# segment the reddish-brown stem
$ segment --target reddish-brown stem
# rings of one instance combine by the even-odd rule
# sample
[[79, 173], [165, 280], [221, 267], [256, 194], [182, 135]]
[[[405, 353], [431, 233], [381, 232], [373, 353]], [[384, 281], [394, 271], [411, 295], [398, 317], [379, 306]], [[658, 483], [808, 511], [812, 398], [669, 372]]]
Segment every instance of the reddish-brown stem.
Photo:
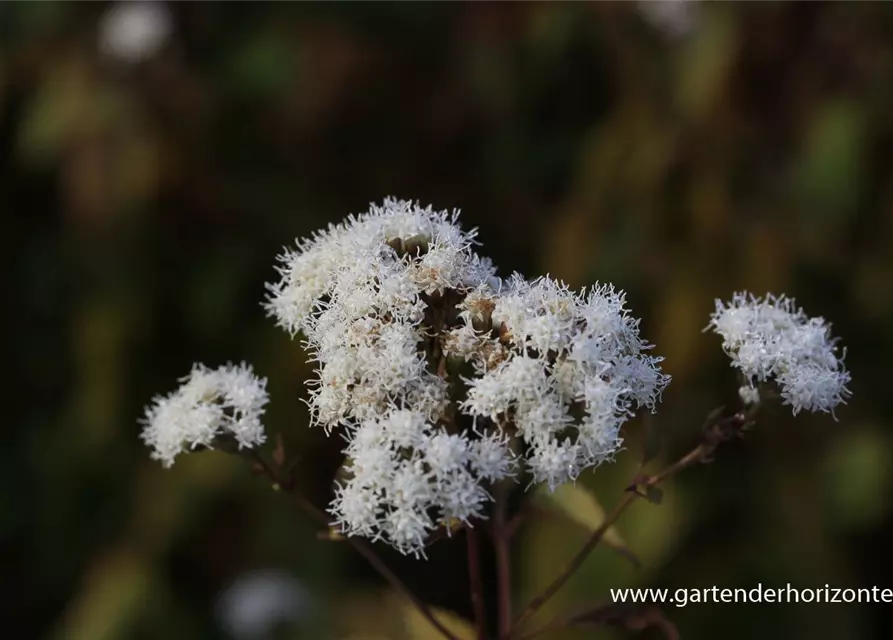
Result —
[[508, 526], [507, 515], [507, 503], [509, 495], [508, 487], [503, 482], [495, 488], [496, 502], [494, 510], [493, 535], [497, 569], [498, 623], [498, 636], [500, 640], [508, 638], [512, 627], [512, 603], [510, 546], [513, 529]]
[[480, 552], [480, 537], [477, 530], [471, 526], [467, 526], [465, 530], [467, 545], [468, 567], [472, 606], [476, 630], [476, 636], [478, 640], [486, 640], [487, 634], [484, 593]]
[[[426, 618], [438, 631], [445, 638], [449, 640], [460, 640], [449, 631], [434, 615], [430, 608], [409, 589], [387, 566], [367, 543], [354, 536], [346, 536], [345, 540], [388, 582], [393, 589], [412, 603], [422, 616]], [[321, 525], [327, 528], [331, 525], [325, 512], [313, 505], [308, 499], [293, 491], [293, 483], [290, 478], [280, 478], [280, 474], [269, 465], [256, 450], [244, 451], [249, 459], [256, 463], [267, 477], [278, 487], [284, 490], [296, 506]]]
[[[636, 491], [628, 491], [606, 516], [603, 522], [591, 535], [583, 546], [562, 571], [545, 590], [530, 601], [512, 627], [513, 630], [517, 629], [539, 610], [547, 601], [559, 591], [580, 567], [602, 539], [607, 531], [627, 509], [630, 505], [644, 495]], [[645, 488], [652, 487], [685, 468], [706, 459], [716, 446], [714, 444], [702, 443], [676, 462], [657, 474], [643, 479], [638, 485]]]

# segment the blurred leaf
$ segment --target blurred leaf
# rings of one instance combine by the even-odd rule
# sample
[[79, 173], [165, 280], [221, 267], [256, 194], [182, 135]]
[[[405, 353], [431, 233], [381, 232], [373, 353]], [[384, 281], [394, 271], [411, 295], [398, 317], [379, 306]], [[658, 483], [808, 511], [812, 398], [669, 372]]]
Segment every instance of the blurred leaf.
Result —
[[717, 10], [701, 12], [702, 22], [701, 26], [695, 30], [693, 36], [681, 52], [676, 87], [678, 104], [692, 117], [701, 116], [713, 106], [717, 98], [722, 92], [728, 77], [728, 69], [732, 62], [738, 42], [737, 26], [726, 8], [716, 8]]
[[[549, 493], [547, 489], [541, 489], [538, 494], [553, 502], [572, 520], [582, 525], [589, 531], [595, 531], [604, 521], [605, 511], [598, 501], [595, 495], [580, 484], [567, 483], [556, 488], [554, 492]], [[613, 525], [607, 529], [603, 539], [605, 543], [620, 549], [627, 549], [626, 543]]]
[[72, 341], [76, 349], [78, 422], [82, 425], [80, 443], [95, 450], [107, 444], [109, 440], [116, 436], [120, 426], [117, 421], [121, 411], [119, 404], [122, 397], [126, 363], [127, 331], [131, 328], [125, 303], [121, 297], [96, 296], [83, 301], [72, 323]]
[[580, 20], [579, 9], [572, 4], [563, 4], [559, 10], [546, 12], [537, 12], [533, 14], [527, 25], [527, 31], [524, 35], [528, 46], [535, 52], [538, 58], [537, 62], [542, 65], [559, 63], [561, 55], [565, 50], [573, 34], [574, 25]]
[[287, 43], [280, 38], [262, 31], [235, 52], [230, 62], [229, 74], [235, 90], [248, 95], [269, 94], [282, 89], [292, 80], [296, 70], [295, 54]]
[[64, 23], [70, 11], [69, 3], [61, 2], [25, 2], [19, 4], [14, 15], [14, 28], [5, 33], [31, 37], [59, 26]]
[[887, 513], [890, 503], [889, 489], [891, 473], [889, 463], [893, 451], [890, 441], [877, 430], [855, 432], [849, 437], [841, 440], [830, 450], [826, 460], [825, 483], [825, 497], [827, 518], [831, 526], [847, 530], [870, 527]]
[[[370, 593], [366, 591], [359, 591], [343, 597], [338, 606], [338, 617], [337, 624], [341, 630], [337, 637], [341, 640], [371, 640], [375, 638], [386, 638], [390, 640], [443, 640], [443, 636], [404, 596], [392, 591]], [[461, 640], [474, 640], [476, 635], [471, 623], [452, 612], [432, 607], [431, 612], [451, 633]]]
[[819, 227], [828, 234], [842, 222], [841, 214], [853, 211], [859, 197], [861, 177], [864, 173], [861, 165], [865, 123], [862, 111], [856, 103], [837, 102], [821, 105], [808, 126], [806, 140], [802, 153], [795, 186], [805, 206], [804, 213], [810, 223], [807, 229], [823, 222]]
[[90, 120], [90, 100], [83, 72], [77, 64], [70, 63], [53, 68], [47, 78], [38, 86], [24, 122], [18, 132], [18, 145], [23, 156], [29, 160], [47, 160], [54, 159], [75, 128]]
[[662, 485], [663, 494], [659, 508], [648, 504], [633, 505], [624, 515], [622, 519], [624, 534], [624, 538], [631, 547], [635, 548], [644, 566], [650, 568], [666, 561], [678, 551], [679, 539], [683, 529], [687, 526], [688, 511], [684, 491], [677, 481]]
[[143, 559], [129, 550], [114, 550], [96, 562], [88, 571], [81, 591], [71, 603], [55, 637], [67, 640], [111, 640], [130, 636], [130, 628], [139, 612], [147, 605], [151, 585], [150, 572]]
[[403, 600], [395, 594], [364, 590], [350, 591], [345, 589], [346, 593], [339, 594], [337, 603], [334, 608], [338, 616], [333, 620], [335, 629], [333, 636], [339, 640], [395, 640], [404, 637], [405, 630], [401, 629]]
[[[403, 616], [409, 640], [443, 640], [443, 635], [410, 603], [403, 603]], [[448, 630], [460, 640], [473, 640], [477, 637], [473, 624], [451, 612], [436, 608], [432, 608], [432, 613]]]
[[[661, 353], [666, 359], [664, 366], [665, 370], [672, 375], [676, 384], [695, 374], [700, 365], [697, 354], [703, 343], [697, 330], [690, 330], [703, 325], [704, 296], [695, 277], [679, 277], [668, 284], [657, 304], [657, 315], [661, 320], [658, 326], [655, 342], [661, 346]], [[681, 273], [685, 270], [689, 258], [687, 250], [684, 255], [679, 255], [673, 267]]]

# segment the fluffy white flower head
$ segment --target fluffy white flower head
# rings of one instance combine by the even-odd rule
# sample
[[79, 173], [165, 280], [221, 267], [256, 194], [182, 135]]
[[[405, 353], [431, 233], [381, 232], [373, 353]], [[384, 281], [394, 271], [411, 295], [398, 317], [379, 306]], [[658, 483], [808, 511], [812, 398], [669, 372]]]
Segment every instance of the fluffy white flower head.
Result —
[[146, 410], [141, 437], [152, 450], [152, 457], [161, 461], [165, 467], [170, 467], [178, 454], [200, 447], [213, 448], [218, 438], [224, 437], [233, 439], [240, 448], [251, 448], [264, 443], [265, 436], [261, 420], [268, 397], [266, 390], [266, 379], [258, 378], [250, 367], [244, 364], [238, 366], [228, 365], [212, 370], [200, 364], [196, 364], [189, 375], [181, 380], [182, 384], [176, 391], [166, 396], [157, 396]]
[[404, 553], [423, 554], [425, 541], [433, 530], [485, 517], [490, 484], [516, 475], [518, 464], [510, 442], [525, 450], [526, 465], [534, 481], [556, 486], [611, 458], [622, 442], [619, 429], [635, 407], [653, 407], [668, 380], [638, 335], [638, 324], [624, 309], [623, 294], [606, 285], [581, 294], [548, 277], [531, 282], [518, 275], [500, 281], [489, 261], [474, 253], [475, 232], [460, 229], [457, 214], [387, 198], [383, 204], [303, 241], [280, 255], [279, 280], [269, 286], [268, 311], [290, 334], [302, 333], [319, 375], [311, 384], [309, 403], [313, 421], [329, 430], [340, 428], [346, 440], [347, 479], [340, 483], [330, 510], [344, 533], [385, 540]]
[[[461, 408], [473, 417], [513, 426], [528, 445], [527, 463], [535, 482], [547, 482], [550, 488], [576, 479], [580, 472], [612, 458], [622, 444], [620, 428], [636, 407], [654, 407], [670, 377], [663, 375], [658, 365], [662, 359], [645, 354], [652, 347], [639, 338], [638, 321], [630, 317], [624, 307], [624, 295], [609, 285], [596, 286], [587, 292], [573, 293], [562, 283], [547, 277], [529, 283], [516, 273], [492, 299], [491, 319], [499, 337], [492, 340], [503, 350], [492, 366], [494, 345], [471, 355], [480, 376], [468, 381], [469, 393]], [[467, 343], [467, 327], [461, 327], [453, 333], [457, 344]]]
[[430, 294], [449, 288], [472, 286], [493, 279], [493, 269], [489, 262], [478, 257], [471, 250], [476, 234], [474, 230], [462, 231], [457, 224], [458, 212], [435, 211], [430, 206], [423, 208], [412, 202], [387, 198], [381, 206], [371, 205], [370, 210], [302, 240], [297, 240], [295, 249], [286, 249], [279, 259], [280, 280], [268, 286], [270, 294], [266, 307], [277, 323], [293, 334], [301, 331], [313, 335], [321, 320], [325, 326], [332, 319], [322, 320], [325, 311], [332, 308], [348, 316], [361, 317], [371, 314], [386, 314], [417, 323], [419, 316], [418, 296], [423, 293]]
[[[831, 412], [850, 395], [847, 385], [851, 378], [844, 366], [842, 354], [838, 357], [836, 342], [830, 335], [830, 325], [822, 318], [809, 318], [794, 300], [783, 296], [756, 297], [746, 292], [736, 293], [728, 305], [718, 299], [708, 327], [723, 338], [723, 348], [732, 361], [732, 366], [740, 370], [753, 389], [758, 383], [773, 380], [779, 385], [783, 402], [791, 406], [795, 415], [802, 410]], [[759, 395], [742, 389], [741, 394], [746, 403], [756, 401]]]
[[349, 459], [350, 480], [339, 486], [331, 511], [342, 530], [347, 534], [385, 540], [403, 553], [423, 556], [427, 536], [440, 526], [449, 532], [453, 520], [470, 525], [472, 518], [484, 516], [483, 508], [490, 498], [483, 481], [496, 481], [513, 475], [514, 460], [504, 438], [496, 434], [473, 439], [467, 434], [451, 434], [427, 422], [425, 416], [409, 410], [394, 410], [386, 418], [369, 420], [356, 427], [350, 435], [345, 452]]

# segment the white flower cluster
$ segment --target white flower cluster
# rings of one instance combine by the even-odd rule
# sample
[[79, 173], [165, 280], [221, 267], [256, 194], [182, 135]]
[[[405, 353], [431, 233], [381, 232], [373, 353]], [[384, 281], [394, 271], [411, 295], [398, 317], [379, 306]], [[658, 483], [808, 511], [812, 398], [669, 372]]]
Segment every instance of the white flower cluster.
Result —
[[[639, 321], [627, 313], [624, 293], [604, 284], [577, 293], [547, 276], [531, 282], [516, 274], [505, 280], [496, 277], [492, 263], [474, 253], [475, 232], [460, 230], [457, 214], [387, 198], [384, 203], [302, 241], [279, 257], [279, 281], [269, 285], [265, 309], [293, 336], [300, 332], [317, 369], [308, 400], [313, 421], [330, 432], [339, 426], [346, 443], [346, 479], [339, 481], [330, 511], [342, 532], [388, 542], [403, 553], [422, 555], [431, 532], [485, 517], [490, 484], [517, 476], [521, 459], [533, 481], [553, 488], [612, 458], [622, 445], [621, 427], [637, 408], [654, 409], [669, 380], [639, 333]], [[808, 317], [788, 298], [737, 293], [728, 305], [718, 301], [708, 327], [723, 337], [723, 348], [749, 383], [738, 391], [746, 404], [759, 402], [758, 383], [774, 379], [792, 410], [831, 411], [849, 395], [847, 374], [824, 319]], [[169, 467], [179, 453], [197, 448], [252, 448], [266, 441], [260, 420], [267, 402], [266, 382], [244, 364], [211, 370], [198, 364], [175, 393], [156, 398], [146, 410], [142, 434], [154, 457]]]
[[268, 286], [270, 293], [267, 309], [280, 325], [293, 334], [303, 331], [311, 345], [322, 343], [323, 334], [338, 323], [375, 316], [386, 316], [395, 323], [417, 325], [422, 319], [426, 305], [419, 299], [420, 294], [443, 293], [447, 288], [462, 289], [495, 280], [491, 261], [479, 257], [470, 250], [476, 235], [475, 230], [464, 232], [456, 225], [458, 213], [435, 212], [430, 206], [424, 209], [407, 201], [386, 199], [381, 207], [372, 205], [369, 212], [349, 218], [306, 240], [298, 240], [296, 250], [288, 249], [279, 257], [281, 281]]
[[190, 375], [182, 379], [179, 389], [167, 396], [157, 396], [146, 410], [141, 438], [152, 450], [152, 458], [160, 460], [165, 467], [170, 467], [179, 453], [201, 447], [214, 448], [222, 438], [230, 439], [240, 448], [251, 448], [263, 443], [265, 438], [261, 420], [268, 398], [265, 379], [259, 379], [245, 363], [239, 366], [229, 365], [212, 370], [200, 364], [194, 365]]
[[382, 205], [307, 239], [280, 256], [280, 280], [269, 287], [268, 312], [290, 333], [302, 332], [318, 371], [309, 399], [313, 421], [329, 429], [343, 425], [351, 477], [338, 490], [331, 511], [344, 532], [387, 541], [405, 553], [421, 553], [427, 535], [439, 526], [483, 516], [483, 507], [489, 496], [484, 485], [514, 475], [516, 463], [508, 442], [517, 433], [528, 445], [527, 461], [535, 481], [546, 481], [553, 487], [610, 457], [620, 445], [619, 428], [635, 406], [653, 406], [668, 380], [657, 366], [660, 359], [643, 355], [649, 346], [639, 338], [637, 324], [623, 309], [623, 296], [606, 286], [581, 295], [546, 277], [530, 284], [518, 275], [501, 282], [489, 261], [473, 253], [474, 233], [460, 230], [456, 215], [389, 198]]
[[451, 434], [430, 424], [425, 414], [399, 408], [378, 419], [367, 420], [351, 431], [345, 452], [351, 461], [352, 479], [338, 488], [332, 511], [341, 529], [348, 534], [386, 540], [404, 553], [422, 554], [428, 534], [439, 525], [450, 531], [451, 520], [469, 523], [471, 518], [483, 516], [483, 505], [491, 498], [483, 485], [484, 481], [496, 481], [512, 474], [514, 463], [504, 438], [495, 433], [472, 440], [465, 434]]
[[724, 350], [731, 357], [733, 366], [739, 369], [749, 382], [749, 387], [743, 387], [740, 393], [745, 402], [755, 402], [759, 397], [754, 388], [757, 383], [773, 379], [778, 383], [784, 403], [792, 406], [794, 415], [802, 410], [830, 412], [850, 394], [846, 386], [851, 379], [844, 367], [843, 356], [838, 358], [835, 339], [830, 338], [830, 326], [821, 318], [809, 318], [793, 299], [768, 295], [764, 299], [742, 291], [735, 294], [731, 302], [726, 304], [718, 300], [707, 328], [722, 336]]
[[[461, 407], [471, 416], [489, 419], [497, 424], [510, 421], [529, 446], [527, 462], [535, 482], [547, 482], [550, 488], [576, 479], [580, 472], [611, 458], [622, 443], [620, 427], [632, 413], [632, 407], [654, 407], [670, 377], [663, 375], [658, 365], [662, 359], [644, 354], [651, 347], [639, 337], [638, 320], [631, 318], [624, 308], [624, 294], [605, 284], [577, 295], [549, 277], [530, 282], [515, 274], [492, 299], [492, 324], [500, 328], [498, 338], [475, 336], [477, 352], [468, 349], [473, 325], [467, 324], [451, 332], [455, 353], [470, 357], [478, 375], [468, 381], [469, 392]], [[477, 301], [466, 299], [462, 313], [469, 318]]]

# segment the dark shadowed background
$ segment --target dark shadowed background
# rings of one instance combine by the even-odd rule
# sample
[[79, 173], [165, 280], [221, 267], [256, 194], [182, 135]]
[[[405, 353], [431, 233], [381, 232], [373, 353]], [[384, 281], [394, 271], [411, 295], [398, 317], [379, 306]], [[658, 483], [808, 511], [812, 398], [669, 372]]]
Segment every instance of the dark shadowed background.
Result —
[[[893, 312], [893, 9], [889, 3], [698, 4], [694, 3], [324, 3], [0, 3], [0, 199], [8, 377], [0, 464], [1, 616], [7, 637], [69, 639], [433, 638], [346, 545], [316, 540], [316, 529], [234, 457], [219, 453], [186, 456], [167, 472], [140, 445], [138, 418], [154, 394], [170, 392], [192, 364], [247, 360], [268, 379], [272, 400], [266, 423], [302, 452], [299, 477], [318, 505], [326, 504], [341, 442], [307, 426], [302, 381], [311, 375], [299, 344], [273, 325], [260, 306], [279, 249], [295, 238], [391, 195], [461, 210], [502, 273], [551, 274], [577, 287], [605, 279], [622, 288], [673, 378], [655, 422], [666, 437], [666, 459], [690, 446], [707, 411], [735, 399], [735, 379], [715, 336], [702, 333], [715, 299], [739, 290], [785, 292], [831, 322], [846, 346], [854, 396], [837, 418], [769, 411], [750, 438], [722, 449], [716, 463], [692, 469], [666, 487], [663, 505], [636, 504], [617, 529], [644, 564], [638, 570], [610, 550], [598, 550], [547, 611], [582, 608], [606, 601], [611, 587], [893, 587], [891, 499]], [[872, 638], [890, 635], [893, 605], [693, 604], [664, 609], [686, 639]], [[460, 617], [469, 615], [463, 543], [437, 543], [426, 562], [384, 555], [427, 601]], [[586, 536], [578, 526], [550, 523], [525, 527], [515, 551], [518, 599], [526, 599], [554, 575]], [[616, 500], [639, 461], [641, 418], [628, 427], [628, 449], [615, 463], [582, 479], [608, 507]], [[656, 637], [609, 629], [554, 637]]]

